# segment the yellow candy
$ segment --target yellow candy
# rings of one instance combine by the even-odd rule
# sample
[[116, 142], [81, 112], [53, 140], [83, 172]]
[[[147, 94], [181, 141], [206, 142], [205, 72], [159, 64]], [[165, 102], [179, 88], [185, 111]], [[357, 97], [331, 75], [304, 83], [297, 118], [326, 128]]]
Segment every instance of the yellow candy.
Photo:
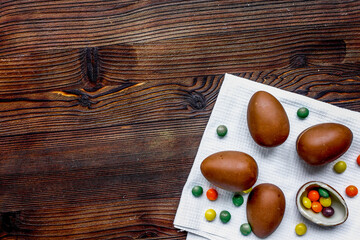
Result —
[[300, 223], [296, 225], [295, 230], [296, 234], [300, 236], [304, 235], [306, 233], [307, 229], [306, 225], [304, 223]]
[[246, 194], [252, 191], [252, 187], [248, 189], [243, 191], [244, 194]]
[[206, 220], [211, 222], [212, 221], [216, 218], [216, 214], [215, 210], [211, 209], [209, 209], [205, 212], [205, 216]]
[[305, 208], [310, 209], [312, 204], [311, 205], [311, 200], [309, 198], [305, 197], [302, 198], [302, 203]]
[[331, 198], [330, 197], [326, 198], [322, 197], [320, 199], [320, 203], [323, 207], [327, 207], [331, 206]]

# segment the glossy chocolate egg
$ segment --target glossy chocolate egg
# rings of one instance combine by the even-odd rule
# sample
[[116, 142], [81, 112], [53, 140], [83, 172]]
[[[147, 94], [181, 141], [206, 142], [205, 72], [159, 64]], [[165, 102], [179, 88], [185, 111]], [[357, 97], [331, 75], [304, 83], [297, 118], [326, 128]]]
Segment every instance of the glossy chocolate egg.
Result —
[[353, 136], [352, 131], [347, 127], [341, 124], [333, 123], [323, 123], [311, 127], [303, 131], [298, 137], [296, 144], [296, 148], [299, 156], [306, 162], [311, 165], [322, 165], [333, 161], [337, 159], [347, 151], [350, 146], [352, 142]]
[[268, 147], [274, 147], [279, 145], [285, 142], [288, 137], [290, 129], [289, 121], [286, 113], [281, 103], [272, 95], [264, 91], [257, 91], [251, 98], [248, 105], [247, 114], [247, 121], [249, 130], [251, 135], [255, 142], [261, 146]]
[[283, 218], [286, 204], [284, 195], [281, 189], [274, 185], [269, 183], [265, 183], [256, 186], [250, 193], [248, 198], [246, 210], [247, 214], [247, 219], [251, 227], [253, 232], [257, 237], [261, 238], [265, 238], [272, 234], [277, 228], [280, 224]]
[[210, 182], [216, 186], [223, 189], [234, 192], [240, 192], [248, 189], [252, 187], [255, 183], [257, 179], [258, 173], [258, 167], [256, 161], [249, 155], [245, 153], [237, 151], [221, 151], [213, 154], [204, 159], [201, 165], [201, 171], [204, 177]]

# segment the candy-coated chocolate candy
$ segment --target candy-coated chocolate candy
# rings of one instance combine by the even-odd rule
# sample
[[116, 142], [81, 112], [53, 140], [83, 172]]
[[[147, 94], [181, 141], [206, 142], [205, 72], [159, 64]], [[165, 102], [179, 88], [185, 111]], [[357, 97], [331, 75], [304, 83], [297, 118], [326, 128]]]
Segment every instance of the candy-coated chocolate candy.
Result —
[[252, 187], [248, 189], [243, 191], [244, 194], [250, 193], [252, 191]]
[[341, 173], [342, 173], [346, 170], [347, 166], [345, 162], [343, 161], [338, 161], [334, 166], [334, 170], [335, 172], [340, 174]]
[[310, 190], [307, 196], [312, 202], [317, 201], [318, 201], [320, 197], [319, 192], [315, 190], [311, 190], [311, 192]]
[[200, 197], [203, 193], [203, 188], [200, 186], [194, 186], [192, 189], [192, 194], [196, 197]]
[[310, 209], [311, 207], [311, 200], [307, 197], [303, 197], [302, 199], [302, 203], [305, 208]]
[[360, 167], [360, 154], [357, 158], [357, 163]]
[[357, 195], [358, 194], [358, 190], [356, 186], [352, 185], [349, 185], [346, 189], [346, 193], [349, 197], [353, 197]]
[[312, 203], [312, 207], [311, 207], [313, 211], [317, 213], [321, 212], [323, 207], [322, 206], [320, 203], [320, 202], [315, 201], [313, 202]]
[[211, 222], [212, 221], [216, 218], [216, 214], [215, 210], [211, 209], [209, 209], [205, 212], [205, 216], [206, 220]]
[[334, 209], [331, 207], [324, 207], [322, 210], [322, 214], [326, 217], [331, 217], [334, 213]]
[[319, 199], [321, 205], [324, 207], [328, 207], [331, 206], [331, 202], [332, 204], [331, 199], [329, 196], [328, 198], [320, 197], [320, 201]]
[[224, 125], [220, 125], [218, 126], [216, 131], [217, 131], [218, 136], [223, 137], [227, 134], [227, 130], [228, 131], [226, 126]]
[[306, 118], [309, 114], [309, 110], [307, 108], [303, 107], [302, 107], [298, 109], [297, 113], [298, 117], [302, 119]]
[[227, 211], [225, 210], [221, 212], [220, 215], [220, 220], [224, 223], [226, 223], [230, 221], [231, 217], [231, 214]]
[[295, 230], [296, 234], [300, 236], [304, 235], [306, 233], [307, 229], [306, 225], [304, 223], [300, 223], [296, 225]]
[[240, 227], [240, 231], [242, 235], [246, 236], [250, 234], [252, 230], [250, 224], [246, 223], [242, 224]]
[[242, 195], [238, 193], [237, 193], [235, 194], [234, 195], [232, 199], [233, 203], [236, 207], [237, 207], [241, 206], [244, 202], [244, 199]]
[[206, 195], [207, 197], [210, 201], [215, 201], [218, 197], [218, 192], [215, 190], [217, 189], [211, 188], [207, 191]]
[[330, 196], [328, 191], [326, 189], [320, 188], [318, 190], [320, 196], [326, 198], [328, 198]]

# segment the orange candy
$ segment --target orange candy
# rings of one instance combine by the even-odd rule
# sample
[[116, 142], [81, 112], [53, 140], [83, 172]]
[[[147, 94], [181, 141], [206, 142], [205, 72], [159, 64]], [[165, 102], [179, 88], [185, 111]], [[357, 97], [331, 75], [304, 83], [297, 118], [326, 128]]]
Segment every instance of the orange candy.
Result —
[[321, 212], [323, 207], [322, 206], [320, 203], [321, 202], [314, 201], [313, 203], [312, 201], [312, 205], [311, 207], [313, 211], [317, 213]]
[[307, 197], [313, 202], [316, 201], [318, 201], [320, 197], [319, 192], [315, 190], [311, 190], [311, 192], [310, 190]]
[[352, 185], [348, 186], [346, 189], [346, 193], [349, 197], [353, 197], [357, 195], [358, 194], [358, 190], [356, 186]]
[[357, 163], [360, 167], [360, 154], [357, 158]]
[[206, 195], [207, 197], [210, 201], [215, 201], [218, 197], [218, 192], [215, 190], [217, 189], [211, 188], [207, 191]]

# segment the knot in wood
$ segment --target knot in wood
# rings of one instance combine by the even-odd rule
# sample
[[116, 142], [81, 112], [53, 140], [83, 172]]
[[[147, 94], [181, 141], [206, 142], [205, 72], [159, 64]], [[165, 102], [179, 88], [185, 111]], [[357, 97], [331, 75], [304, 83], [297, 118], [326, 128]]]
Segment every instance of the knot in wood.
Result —
[[302, 54], [296, 54], [298, 55], [294, 55], [290, 60], [290, 66], [294, 68], [302, 68], [307, 66], [307, 59], [306, 55]]
[[205, 97], [201, 93], [194, 91], [192, 93], [191, 91], [187, 100], [189, 104], [191, 107], [192, 108], [196, 110], [201, 110], [205, 108], [206, 106], [206, 101]]
[[78, 100], [81, 106], [86, 107], [90, 108], [89, 107], [94, 103], [90, 100], [89, 96], [88, 96], [84, 94], [82, 94]]
[[90, 48], [86, 48], [85, 51], [85, 66], [87, 79], [90, 83], [95, 84], [97, 83], [99, 77], [100, 67], [100, 63], [98, 53], [98, 48], [94, 47]]
[[271, 74], [264, 76], [263, 79], [266, 83], [270, 83], [278, 78], [278, 75], [274, 74]]
[[146, 232], [141, 234], [138, 238], [141, 239], [146, 239], [156, 237], [158, 237], [158, 234], [154, 232], [150, 232], [148, 231]]

